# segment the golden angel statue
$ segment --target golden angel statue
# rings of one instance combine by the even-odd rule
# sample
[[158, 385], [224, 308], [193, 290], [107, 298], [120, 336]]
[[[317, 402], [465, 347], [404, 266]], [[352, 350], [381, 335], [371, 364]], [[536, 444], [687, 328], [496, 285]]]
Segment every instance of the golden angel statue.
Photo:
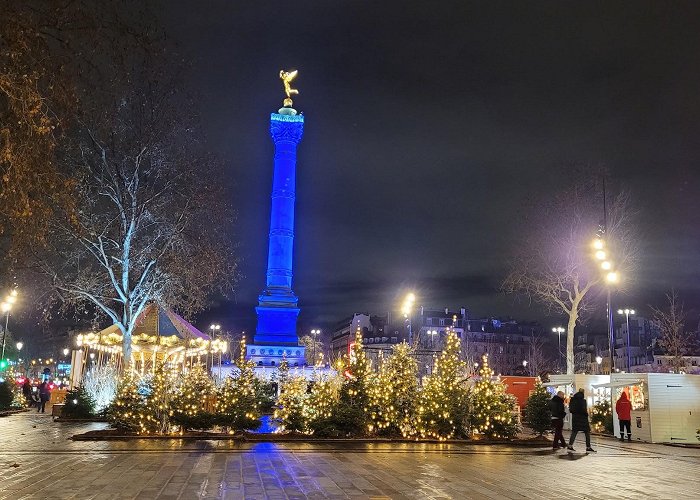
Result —
[[299, 94], [299, 90], [291, 88], [291, 83], [298, 74], [298, 70], [287, 72], [283, 70], [280, 70], [280, 78], [283, 82], [285, 93], [287, 97], [284, 99], [283, 103], [285, 107], [292, 107], [292, 101], [291, 96]]

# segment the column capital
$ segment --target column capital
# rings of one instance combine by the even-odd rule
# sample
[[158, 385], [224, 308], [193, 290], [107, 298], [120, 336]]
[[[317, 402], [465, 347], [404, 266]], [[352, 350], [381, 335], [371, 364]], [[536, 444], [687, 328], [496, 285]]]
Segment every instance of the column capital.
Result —
[[272, 113], [270, 119], [270, 131], [272, 138], [275, 143], [284, 142], [290, 142], [296, 144], [300, 142], [303, 134], [304, 116], [302, 115], [285, 115], [276, 113]]

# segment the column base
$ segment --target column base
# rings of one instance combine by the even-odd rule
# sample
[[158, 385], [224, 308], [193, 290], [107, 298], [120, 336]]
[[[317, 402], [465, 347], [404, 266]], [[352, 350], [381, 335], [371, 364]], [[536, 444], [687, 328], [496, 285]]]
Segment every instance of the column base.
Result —
[[288, 345], [246, 345], [246, 358], [254, 362], [256, 366], [279, 366], [282, 360], [285, 356], [290, 368], [305, 366], [305, 347], [296, 345], [292, 346]]

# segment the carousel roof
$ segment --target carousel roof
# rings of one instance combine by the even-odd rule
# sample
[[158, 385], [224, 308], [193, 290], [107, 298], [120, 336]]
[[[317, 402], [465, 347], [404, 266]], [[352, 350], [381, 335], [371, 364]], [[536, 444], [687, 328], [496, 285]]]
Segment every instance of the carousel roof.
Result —
[[[147, 336], [168, 337], [175, 337], [181, 339], [195, 339], [210, 340], [210, 336], [202, 332], [177, 314], [158, 305], [153, 303], [147, 306], [138, 317], [135, 328], [132, 335], [135, 337], [143, 335]], [[111, 325], [98, 333], [97, 335], [103, 337], [113, 334], [122, 335], [117, 325]]]

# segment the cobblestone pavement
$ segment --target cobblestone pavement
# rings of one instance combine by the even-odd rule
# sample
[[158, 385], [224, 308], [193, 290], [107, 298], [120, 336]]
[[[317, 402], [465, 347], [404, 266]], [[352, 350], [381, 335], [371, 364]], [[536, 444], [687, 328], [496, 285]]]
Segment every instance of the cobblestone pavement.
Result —
[[25, 413], [0, 419], [0, 499], [41, 498], [111, 499], [116, 498], [161, 499], [220, 498], [230, 499], [378, 498], [550, 498], [583, 499], [632, 498], [700, 498], [700, 450], [654, 445], [619, 443], [611, 439], [593, 438], [598, 454], [553, 452], [547, 448], [465, 445], [415, 444], [368, 444], [242, 443], [227, 441], [181, 441], [147, 440], [82, 442], [69, 440], [71, 435], [106, 425], [54, 423], [48, 415]]

